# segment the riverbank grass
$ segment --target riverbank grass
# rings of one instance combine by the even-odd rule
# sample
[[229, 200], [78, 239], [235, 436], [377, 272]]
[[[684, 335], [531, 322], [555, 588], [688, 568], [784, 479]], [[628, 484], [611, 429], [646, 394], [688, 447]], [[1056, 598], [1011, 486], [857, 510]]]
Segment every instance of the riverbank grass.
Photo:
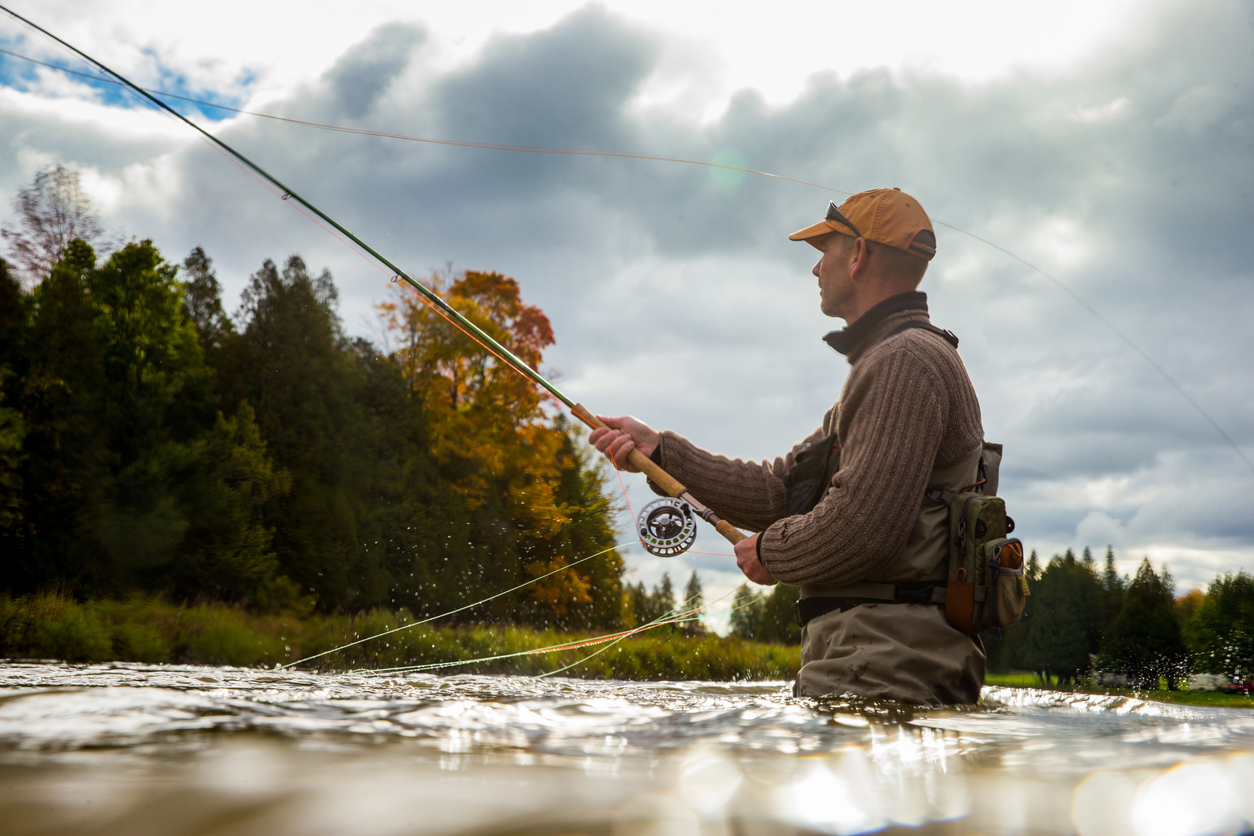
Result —
[[397, 631], [317, 658], [300, 666], [312, 670], [384, 669], [420, 665], [442, 665], [434, 672], [532, 675], [562, 671], [563, 676], [636, 680], [785, 680], [794, 678], [799, 666], [799, 649], [712, 635], [690, 637], [665, 627], [610, 643], [545, 652], [544, 648], [581, 642], [594, 636], [540, 630], [512, 625], [417, 626], [409, 612], [377, 610], [355, 615], [324, 616], [260, 615], [221, 605], [180, 606], [153, 597], [137, 596], [125, 600], [78, 602], [53, 594], [0, 598], [0, 655], [12, 659], [56, 659], [79, 663], [111, 661], [273, 667], [321, 654], [370, 636]]
[[1213, 691], [1174, 690], [1159, 689], [1151, 690], [1136, 690], [1094, 686], [1083, 683], [1077, 686], [1061, 684], [1055, 677], [1045, 682], [1038, 675], [1028, 672], [990, 673], [986, 676], [986, 685], [1009, 687], [1024, 687], [1086, 694], [1130, 697], [1150, 701], [1186, 705], [1229, 708], [1254, 708], [1254, 697]]

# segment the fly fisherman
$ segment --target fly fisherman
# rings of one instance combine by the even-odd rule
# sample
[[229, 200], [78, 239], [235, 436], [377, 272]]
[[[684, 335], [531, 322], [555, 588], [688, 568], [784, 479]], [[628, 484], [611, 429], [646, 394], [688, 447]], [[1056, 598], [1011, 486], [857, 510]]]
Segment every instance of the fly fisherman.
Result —
[[936, 239], [928, 216], [915, 199], [897, 189], [879, 189], [855, 194], [839, 207], [831, 203], [825, 219], [788, 237], [807, 242], [823, 253], [812, 271], [818, 279], [823, 314], [844, 319], [848, 326], [823, 338], [851, 364], [839, 402], [827, 411], [820, 426], [782, 458], [756, 463], [713, 455], [672, 431], [657, 432], [633, 417], [602, 417], [610, 429], [594, 429], [589, 441], [620, 464], [636, 448], [689, 487], [699, 499], [736, 526], [758, 532], [735, 545], [738, 566], [749, 580], [766, 585], [781, 581], [801, 586], [798, 616], [803, 625], [798, 695], [815, 696], [849, 693], [922, 705], [970, 703], [977, 701], [986, 671], [981, 641], [950, 626], [940, 605], [946, 580], [949, 521], [947, 505], [927, 498], [942, 489], [956, 493], [977, 482], [983, 435], [979, 403], [952, 334], [931, 326], [925, 294], [917, 290], [935, 250]]

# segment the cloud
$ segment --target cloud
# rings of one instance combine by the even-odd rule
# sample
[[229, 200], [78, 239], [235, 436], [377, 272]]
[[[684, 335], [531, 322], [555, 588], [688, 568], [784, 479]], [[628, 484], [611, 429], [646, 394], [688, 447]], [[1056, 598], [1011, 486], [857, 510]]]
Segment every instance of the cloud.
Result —
[[424, 40], [424, 32], [411, 26], [398, 24], [381, 27], [342, 56], [323, 78], [331, 90], [338, 113], [352, 120], [369, 113], [378, 99], [407, 66], [413, 52]]
[[[430, 38], [420, 26], [382, 25], [285, 100], [266, 106], [285, 115], [418, 135], [514, 144], [620, 149], [700, 160], [725, 160], [850, 191], [893, 184], [916, 194], [938, 222], [939, 254], [926, 279], [935, 321], [955, 331], [981, 398], [987, 435], [1008, 445], [1002, 487], [1025, 540], [1045, 554], [1105, 537], [1130, 552], [1170, 555], [1178, 578], [1254, 564], [1249, 494], [1254, 477], [1203, 417], [1139, 354], [1049, 279], [955, 228], [997, 243], [1043, 269], [1082, 297], [1165, 371], [1254, 457], [1254, 289], [1254, 238], [1248, 230], [1254, 201], [1254, 42], [1247, 8], [1216, 0], [1162, 4], [1122, 41], [1064, 72], [1021, 73], [973, 83], [923, 70], [889, 67], [813, 75], [793, 100], [774, 104], [752, 89], [739, 92], [715, 119], [649, 98], [667, 53], [667, 37], [592, 5], [534, 33], [494, 36], [474, 59], [452, 69], [432, 70]], [[818, 218], [834, 192], [676, 163], [452, 148], [315, 131], [240, 117], [224, 121], [220, 134], [415, 274], [443, 266], [506, 271], [553, 318], [559, 340], [548, 360], [572, 395], [600, 412], [632, 412], [724, 453], [760, 458], [776, 455], [812, 430], [840, 390], [847, 368], [818, 338], [836, 324], [818, 314], [810, 248], [784, 236]], [[386, 278], [201, 145], [117, 127], [148, 115], [114, 113], [94, 127], [100, 105], [38, 107], [29, 93], [0, 90], [9, 161], [0, 165], [0, 187], [11, 194], [32, 173], [11, 161], [34, 153], [92, 168], [120, 189], [110, 225], [158, 241], [173, 260], [200, 243], [217, 262], [229, 294], [265, 259], [296, 252], [336, 273], [348, 328], [363, 333]], [[700, 559], [668, 563], [677, 584]]]

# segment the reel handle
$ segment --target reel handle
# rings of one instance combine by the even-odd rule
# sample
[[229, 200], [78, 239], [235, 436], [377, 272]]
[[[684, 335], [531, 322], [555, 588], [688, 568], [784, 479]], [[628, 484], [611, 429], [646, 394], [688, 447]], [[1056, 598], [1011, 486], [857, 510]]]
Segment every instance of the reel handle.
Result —
[[[733, 545], [748, 537], [724, 519], [718, 517], [692, 498], [686, 487], [637, 449], [633, 449], [627, 460], [669, 495], [686, 501], [696, 509], [698, 513], [714, 525], [715, 529]], [[581, 404], [576, 403], [572, 408], [572, 413], [591, 428], [608, 428], [606, 424], [592, 414]]]

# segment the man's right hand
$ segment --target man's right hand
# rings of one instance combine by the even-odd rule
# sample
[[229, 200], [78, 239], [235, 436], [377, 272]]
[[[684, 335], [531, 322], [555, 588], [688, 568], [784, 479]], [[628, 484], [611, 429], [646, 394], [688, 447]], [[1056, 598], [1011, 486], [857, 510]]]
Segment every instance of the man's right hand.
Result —
[[639, 473], [639, 469], [629, 464], [628, 457], [634, 448], [647, 457], [652, 455], [660, 440], [659, 434], [643, 423], [631, 416], [611, 417], [597, 415], [609, 428], [594, 428], [589, 437], [589, 443], [609, 458], [621, 470]]

